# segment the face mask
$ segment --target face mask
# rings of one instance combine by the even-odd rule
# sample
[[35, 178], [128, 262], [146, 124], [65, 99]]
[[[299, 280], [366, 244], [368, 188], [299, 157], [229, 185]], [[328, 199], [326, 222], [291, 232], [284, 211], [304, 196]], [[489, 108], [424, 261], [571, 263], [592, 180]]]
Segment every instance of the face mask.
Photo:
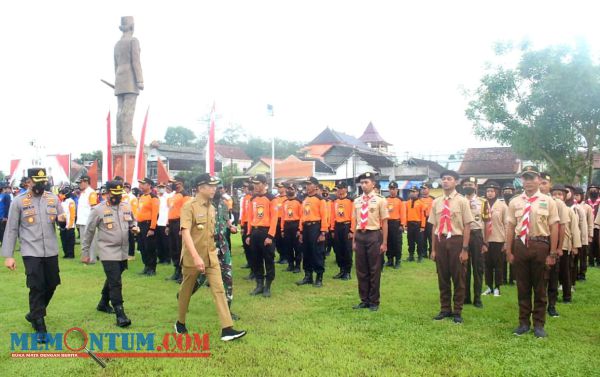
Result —
[[507, 202], [512, 198], [512, 194], [503, 194], [503, 197], [506, 202]]
[[43, 194], [45, 190], [45, 182], [37, 182], [32, 188], [32, 192], [33, 190], [34, 194], [39, 195]]
[[217, 202], [221, 199], [222, 195], [220, 191], [216, 191], [215, 194], [214, 198], [213, 198], [215, 202]]
[[111, 194], [110, 198], [110, 202], [112, 205], [116, 205], [120, 204], [122, 197], [123, 196], [112, 196]]
[[294, 196], [294, 192], [292, 191], [287, 191], [286, 194], [287, 197], [292, 197]]
[[164, 194], [166, 190], [164, 189], [166, 188], [159, 188], [158, 191], [160, 194]]
[[592, 200], [596, 200], [597, 199], [599, 195], [597, 191], [590, 191], [589, 195]]
[[464, 194], [467, 195], [471, 195], [475, 193], [475, 188], [471, 187], [464, 187], [463, 190]]

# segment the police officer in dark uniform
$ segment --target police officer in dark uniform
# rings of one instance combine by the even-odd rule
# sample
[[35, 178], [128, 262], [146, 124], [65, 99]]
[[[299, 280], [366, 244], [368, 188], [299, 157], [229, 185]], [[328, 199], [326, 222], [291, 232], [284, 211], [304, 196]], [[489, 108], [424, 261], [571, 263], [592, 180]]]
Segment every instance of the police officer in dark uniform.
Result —
[[[120, 327], [128, 327], [132, 321], [126, 316], [123, 305], [121, 274], [127, 267], [130, 232], [138, 233], [139, 229], [135, 220], [129, 203], [121, 202], [124, 192], [122, 181], [111, 181], [106, 183], [106, 188], [108, 192], [108, 199], [100, 205], [94, 207], [91, 212], [86, 227], [86, 231], [82, 238], [82, 258], [85, 263], [89, 262], [89, 250], [96, 231], [98, 231], [98, 241], [99, 257], [102, 263], [106, 277], [101, 298], [96, 310], [108, 313], [116, 313], [116, 324]], [[110, 299], [112, 307], [108, 304]]]
[[2, 248], [2, 254], [5, 258], [5, 266], [11, 270], [16, 270], [16, 263], [13, 257], [17, 239], [20, 238], [21, 252], [27, 278], [26, 283], [29, 290], [29, 303], [30, 311], [25, 317], [32, 325], [37, 334], [37, 343], [46, 343], [46, 337], [47, 331], [45, 323], [46, 310], [60, 281], [58, 261], [58, 244], [55, 225], [59, 220], [64, 227], [65, 216], [57, 196], [46, 190], [48, 179], [45, 169], [41, 168], [28, 169], [28, 176], [32, 182], [32, 186], [26, 191], [14, 199], [10, 208]]

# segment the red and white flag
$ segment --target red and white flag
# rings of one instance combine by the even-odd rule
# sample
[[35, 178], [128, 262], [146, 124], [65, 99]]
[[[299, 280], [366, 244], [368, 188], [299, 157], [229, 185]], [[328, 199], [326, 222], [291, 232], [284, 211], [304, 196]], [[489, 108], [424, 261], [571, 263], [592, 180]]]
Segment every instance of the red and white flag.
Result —
[[136, 151], [133, 176], [131, 184], [132, 188], [138, 187], [138, 180], [144, 179], [145, 173], [145, 163], [144, 148], [147, 123], [149, 107], [146, 113], [137, 146]]

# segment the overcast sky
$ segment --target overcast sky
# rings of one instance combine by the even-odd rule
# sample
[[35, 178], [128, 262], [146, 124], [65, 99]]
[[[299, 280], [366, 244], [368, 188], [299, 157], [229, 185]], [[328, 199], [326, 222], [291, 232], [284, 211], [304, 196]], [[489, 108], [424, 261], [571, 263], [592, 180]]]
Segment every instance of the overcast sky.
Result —
[[[111, 89], [100, 82], [101, 78], [114, 82], [113, 47], [122, 34], [118, 28], [121, 16], [135, 16], [135, 36], [140, 40], [145, 89], [139, 96], [134, 124], [134, 137], [138, 134], [146, 108], [150, 106], [147, 141], [163, 139], [167, 126], [185, 126], [200, 133], [205, 124], [200, 122], [215, 101], [220, 120], [218, 128], [236, 122], [256, 135], [309, 141], [327, 126], [359, 137], [370, 120], [385, 138], [395, 146], [398, 154], [436, 154], [485, 144], [473, 138], [469, 121], [463, 116], [466, 103], [462, 88], [475, 88], [484, 70], [484, 63], [492, 57], [494, 41], [530, 39], [537, 47], [574, 41], [578, 37], [587, 38], [593, 49], [598, 50], [598, 6], [595, 2], [509, 1], [295, 1], [104, 1], [99, 2], [77, 1], [17, 1], [4, 3], [0, 15], [0, 31], [3, 53], [0, 60], [2, 132], [0, 148], [0, 170], [7, 172], [10, 158], [22, 157], [27, 142], [34, 138], [50, 153], [79, 153], [102, 148], [107, 110], [116, 113], [116, 100]], [[267, 128], [266, 103], [274, 105], [276, 127]]]

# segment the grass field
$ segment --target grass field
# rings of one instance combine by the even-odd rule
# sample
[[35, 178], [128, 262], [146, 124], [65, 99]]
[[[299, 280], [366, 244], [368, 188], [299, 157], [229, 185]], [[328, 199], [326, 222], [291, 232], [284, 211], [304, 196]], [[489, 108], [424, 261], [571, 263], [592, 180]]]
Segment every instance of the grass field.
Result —
[[[133, 359], [109, 359], [107, 369], [102, 369], [90, 359], [56, 359], [34, 360], [14, 359], [10, 358], [10, 332], [31, 332], [30, 324], [23, 319], [28, 308], [23, 265], [19, 258], [17, 272], [1, 269], [0, 376], [166, 376], [189, 375], [222, 376], [569, 376], [599, 376], [600, 370], [600, 269], [592, 268], [585, 283], [578, 283], [573, 305], [558, 305], [561, 318], [549, 318], [546, 328], [550, 337], [539, 341], [531, 335], [516, 338], [511, 332], [517, 324], [516, 287], [506, 287], [501, 297], [484, 297], [484, 309], [465, 306], [463, 325], [455, 325], [449, 320], [436, 322], [431, 319], [439, 310], [438, 291], [434, 264], [429, 261], [421, 264], [405, 262], [400, 270], [385, 269], [382, 279], [382, 300], [379, 312], [350, 309], [358, 300], [356, 277], [347, 282], [330, 279], [336, 271], [333, 255], [328, 258], [324, 288], [298, 287], [293, 283], [302, 276], [283, 271], [279, 265], [271, 299], [248, 296], [253, 284], [242, 279], [248, 272], [239, 267], [244, 263], [238, 238], [234, 235], [234, 310], [241, 318], [235, 327], [247, 330], [249, 335], [239, 341], [227, 343], [219, 341], [220, 328], [209, 291], [203, 288], [192, 299], [187, 325], [190, 332], [209, 332], [211, 337], [211, 358]], [[60, 260], [62, 281], [48, 310], [47, 324], [50, 332], [63, 332], [76, 325], [90, 332], [134, 332], [163, 334], [171, 331], [176, 317], [176, 284], [164, 279], [172, 273], [171, 266], [159, 266], [157, 277], [142, 277], [137, 274], [142, 268], [139, 256], [123, 275], [125, 308], [133, 323], [128, 330], [119, 329], [114, 324], [114, 316], [95, 311], [104, 277], [101, 265], [85, 266], [73, 260]]]

